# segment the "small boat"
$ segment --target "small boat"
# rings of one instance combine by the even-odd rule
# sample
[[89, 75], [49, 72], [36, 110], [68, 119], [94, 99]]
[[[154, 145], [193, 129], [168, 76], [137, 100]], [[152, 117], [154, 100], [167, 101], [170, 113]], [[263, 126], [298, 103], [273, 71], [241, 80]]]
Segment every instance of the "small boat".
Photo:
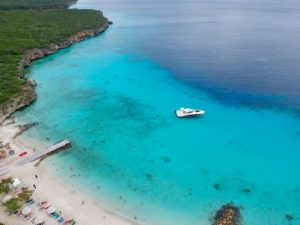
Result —
[[205, 111], [198, 109], [185, 108], [181, 108], [175, 111], [177, 116], [178, 117], [182, 118], [187, 117], [194, 117], [202, 115], [206, 114], [205, 113]]

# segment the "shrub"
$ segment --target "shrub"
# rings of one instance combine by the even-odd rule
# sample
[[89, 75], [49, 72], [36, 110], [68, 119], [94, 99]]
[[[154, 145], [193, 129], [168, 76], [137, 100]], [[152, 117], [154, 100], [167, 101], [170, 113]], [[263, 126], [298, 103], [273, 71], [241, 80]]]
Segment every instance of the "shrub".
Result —
[[12, 99], [21, 95], [25, 87], [25, 83], [23, 79], [20, 79], [21, 72], [18, 67], [24, 53], [27, 49], [38, 48], [46, 48], [52, 43], [59, 43], [65, 41], [72, 35], [86, 29], [93, 29], [102, 27], [106, 20], [102, 15], [100, 11], [92, 10], [83, 10], [71, 9], [69, 10], [0, 10], [0, 91], [0, 108], [8, 103]]
[[24, 189], [23, 190], [20, 194], [19, 192], [18, 199], [20, 201], [21, 201], [25, 202], [29, 200], [30, 200], [31, 197], [33, 192], [32, 190]]
[[4, 193], [8, 193], [10, 189], [10, 186], [13, 182], [11, 178], [6, 178], [8, 179], [2, 179], [0, 183], [0, 194]]
[[21, 207], [19, 203], [19, 202], [18, 198], [13, 198], [3, 204], [6, 208], [6, 210], [10, 212], [14, 212], [18, 211]]

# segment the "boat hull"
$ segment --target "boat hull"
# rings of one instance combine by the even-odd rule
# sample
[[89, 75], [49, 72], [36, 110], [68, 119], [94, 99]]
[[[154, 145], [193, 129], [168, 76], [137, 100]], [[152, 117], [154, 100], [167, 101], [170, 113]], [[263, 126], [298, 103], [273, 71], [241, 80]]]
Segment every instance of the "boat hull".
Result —
[[205, 112], [204, 111], [200, 111], [191, 113], [184, 113], [180, 110], [175, 110], [175, 113], [178, 118], [191, 118], [201, 116], [205, 114]]

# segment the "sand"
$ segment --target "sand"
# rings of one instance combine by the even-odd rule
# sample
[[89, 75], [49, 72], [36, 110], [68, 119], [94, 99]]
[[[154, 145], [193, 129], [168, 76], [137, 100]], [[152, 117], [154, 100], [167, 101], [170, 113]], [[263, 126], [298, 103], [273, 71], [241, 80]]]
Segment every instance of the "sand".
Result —
[[[22, 182], [22, 184], [27, 186], [34, 191], [33, 198], [36, 202], [32, 208], [33, 217], [43, 217], [46, 225], [58, 224], [58, 222], [49, 216], [46, 212], [46, 210], [38, 210], [37, 202], [48, 201], [50, 205], [55, 207], [63, 216], [66, 220], [75, 219], [78, 225], [120, 225], [139, 224], [135, 221], [130, 219], [125, 216], [111, 210], [109, 210], [100, 202], [96, 202], [91, 198], [82, 193], [74, 192], [71, 188], [66, 187], [53, 176], [54, 172], [42, 162], [37, 165], [37, 162], [32, 162], [0, 178], [1, 179], [7, 177], [18, 177]], [[0, 160], [0, 167], [14, 164], [20, 160], [19, 154], [24, 151], [27, 151], [29, 155], [36, 151], [29, 143], [35, 140], [26, 140], [15, 137], [19, 130], [18, 126], [14, 122], [13, 120], [9, 120], [0, 127], [0, 141], [2, 141], [2, 145], [9, 144], [16, 152], [14, 156], [10, 156], [4, 160]], [[5, 212], [3, 207], [0, 206], [0, 220], [6, 225], [19, 225], [32, 224], [31, 222], [15, 216], [10, 216]], [[35, 184], [36, 189], [34, 189], [33, 184]]]

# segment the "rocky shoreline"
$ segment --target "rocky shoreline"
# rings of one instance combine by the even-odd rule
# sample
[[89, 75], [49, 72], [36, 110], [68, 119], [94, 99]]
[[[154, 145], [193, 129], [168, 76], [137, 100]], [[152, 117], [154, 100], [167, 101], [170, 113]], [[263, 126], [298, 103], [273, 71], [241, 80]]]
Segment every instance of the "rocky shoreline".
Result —
[[21, 74], [20, 78], [25, 80], [26, 83], [23, 88], [23, 94], [15, 98], [7, 104], [0, 109], [0, 126], [6, 118], [16, 111], [27, 106], [33, 102], [37, 97], [35, 90], [36, 84], [32, 79], [26, 78], [25, 73], [25, 68], [31, 65], [33, 61], [47, 56], [55, 53], [61, 49], [66, 48], [77, 42], [79, 42], [87, 38], [91, 37], [96, 36], [105, 31], [112, 23], [106, 19], [105, 25], [96, 29], [87, 29], [79, 32], [73, 35], [66, 40], [60, 43], [55, 44], [51, 44], [48, 48], [40, 49], [35, 48], [33, 49], [26, 50], [19, 64], [20, 75]]

